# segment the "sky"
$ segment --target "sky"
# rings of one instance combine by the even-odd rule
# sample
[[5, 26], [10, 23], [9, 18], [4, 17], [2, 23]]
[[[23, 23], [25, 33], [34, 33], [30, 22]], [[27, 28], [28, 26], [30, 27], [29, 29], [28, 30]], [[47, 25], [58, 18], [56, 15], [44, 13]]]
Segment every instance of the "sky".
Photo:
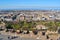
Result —
[[42, 9], [40, 8], [45, 9], [55, 9], [53, 8], [57, 9], [60, 9], [60, 0], [0, 0], [0, 9]]

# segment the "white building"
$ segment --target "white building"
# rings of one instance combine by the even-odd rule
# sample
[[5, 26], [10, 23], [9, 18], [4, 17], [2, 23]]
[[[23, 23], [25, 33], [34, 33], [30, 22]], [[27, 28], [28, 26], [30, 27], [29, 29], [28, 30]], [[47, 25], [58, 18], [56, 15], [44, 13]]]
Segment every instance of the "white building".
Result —
[[6, 18], [3, 20], [8, 21], [13, 21], [12, 18]]

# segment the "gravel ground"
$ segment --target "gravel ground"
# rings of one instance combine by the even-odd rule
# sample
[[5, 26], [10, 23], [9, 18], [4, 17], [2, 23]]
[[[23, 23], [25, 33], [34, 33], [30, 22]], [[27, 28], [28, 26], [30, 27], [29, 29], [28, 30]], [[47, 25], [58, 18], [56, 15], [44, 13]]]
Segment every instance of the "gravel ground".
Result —
[[[27, 34], [21, 34], [23, 35], [19, 34], [18, 33], [18, 38], [12, 39], [8, 39], [9, 33], [4, 32], [0, 32], [1, 33], [0, 36], [0, 40], [50, 40], [50, 39], [57, 40], [58, 37], [60, 37], [60, 35], [56, 36], [57, 35], [51, 35], [50, 34], [49, 39], [46, 39], [46, 35], [44, 36], [43, 37], [40, 31], [38, 34], [39, 35], [34, 35], [31, 33], [31, 35]], [[10, 36], [14, 36], [16, 34], [12, 33], [14, 34], [10, 33]], [[32, 34], [34, 36], [31, 37]]]
[[[36, 40], [38, 39], [28, 38], [23, 38], [19, 37], [14, 39], [8, 39], [8, 37], [9, 35], [0, 35], [0, 40]], [[10, 37], [11, 37], [12, 36], [10, 36]]]

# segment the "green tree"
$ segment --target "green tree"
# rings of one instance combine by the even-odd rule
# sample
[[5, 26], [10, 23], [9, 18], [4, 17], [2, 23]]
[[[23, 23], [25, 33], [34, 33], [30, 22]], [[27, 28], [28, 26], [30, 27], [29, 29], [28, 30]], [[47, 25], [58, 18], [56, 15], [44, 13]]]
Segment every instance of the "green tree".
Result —
[[46, 24], [48, 25], [45, 25], [49, 28], [47, 29], [51, 31], [56, 31], [57, 29], [56, 23], [53, 21], [50, 22]]
[[12, 24], [13, 29], [17, 30], [20, 29], [20, 25], [18, 24]]
[[6, 28], [9, 29], [13, 29], [12, 25], [13, 24], [9, 23], [7, 25], [6, 23]]

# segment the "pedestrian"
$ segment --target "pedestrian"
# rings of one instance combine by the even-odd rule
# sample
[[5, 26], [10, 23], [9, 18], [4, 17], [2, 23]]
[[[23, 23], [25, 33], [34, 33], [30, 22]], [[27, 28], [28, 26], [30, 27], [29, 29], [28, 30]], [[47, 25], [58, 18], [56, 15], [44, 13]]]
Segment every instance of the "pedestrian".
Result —
[[48, 34], [47, 36], [46, 36], [48, 40], [49, 38]]
[[53, 40], [52, 38], [51, 40]]

